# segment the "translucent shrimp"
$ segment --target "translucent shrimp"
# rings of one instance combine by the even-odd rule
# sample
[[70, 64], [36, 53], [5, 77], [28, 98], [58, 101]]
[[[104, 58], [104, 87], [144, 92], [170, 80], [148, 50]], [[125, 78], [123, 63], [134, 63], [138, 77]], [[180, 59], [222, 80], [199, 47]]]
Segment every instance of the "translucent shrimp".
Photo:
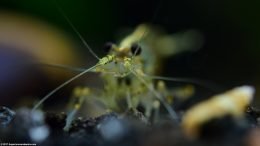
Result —
[[215, 118], [219, 118], [223, 117], [227, 115], [230, 115], [235, 118], [240, 118], [244, 116], [246, 107], [250, 104], [253, 99], [255, 89], [251, 86], [240, 86], [242, 87], [237, 87], [224, 93], [217, 95], [216, 95], [211, 98], [207, 100], [197, 104], [192, 107], [187, 111], [186, 112], [183, 117], [182, 122], [183, 129], [187, 136], [194, 138], [198, 137], [199, 135], [201, 125]]
[[[143, 105], [145, 109], [145, 115], [150, 118], [151, 114], [151, 110], [159, 108], [158, 100], [163, 105], [168, 112], [171, 118], [178, 122], [179, 118], [177, 114], [166, 100], [164, 96], [155, 87], [153, 79], [170, 80], [176, 80], [173, 78], [167, 78], [158, 76], [154, 76], [161, 64], [161, 60], [165, 57], [178, 53], [182, 51], [191, 50], [195, 47], [195, 50], [200, 47], [202, 40], [200, 34], [195, 31], [190, 31], [175, 35], [168, 35], [150, 25], [144, 24], [139, 25], [133, 32], [122, 40], [118, 45], [111, 43], [106, 44], [105, 49], [109, 51], [106, 56], [99, 58], [90, 47], [63, 12], [62, 13], [63, 15], [89, 51], [99, 61], [94, 65], [87, 69], [70, 68], [76, 70], [81, 70], [83, 71], [65, 82], [50, 92], [35, 105], [32, 110], [36, 109], [46, 100], [59, 90], [77, 78], [89, 72], [95, 72], [100, 73], [104, 83], [104, 91], [98, 96], [107, 107], [109, 109], [116, 111], [123, 111], [120, 107], [120, 102], [125, 100], [127, 103], [127, 108], [137, 108], [138, 105]], [[58, 65], [52, 65], [54, 66], [63, 68], [67, 68], [66, 66]], [[78, 105], [74, 110], [78, 110]], [[188, 43], [182, 43], [186, 41]], [[182, 79], [178, 80], [182, 82]], [[199, 83], [195, 81], [195, 83], [201, 84]], [[183, 81], [188, 81], [184, 79]]]

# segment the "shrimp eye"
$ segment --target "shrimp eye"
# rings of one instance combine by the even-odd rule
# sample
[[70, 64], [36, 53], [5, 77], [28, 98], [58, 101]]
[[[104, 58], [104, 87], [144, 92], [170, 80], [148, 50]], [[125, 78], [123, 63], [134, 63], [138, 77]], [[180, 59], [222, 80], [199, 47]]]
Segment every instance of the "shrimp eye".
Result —
[[136, 55], [140, 55], [142, 50], [141, 49], [140, 45], [136, 44], [133, 44], [131, 47], [131, 52], [132, 54], [138, 56]]
[[114, 45], [114, 43], [110, 42], [108, 42], [104, 44], [103, 48], [105, 53], [109, 53], [112, 49]]

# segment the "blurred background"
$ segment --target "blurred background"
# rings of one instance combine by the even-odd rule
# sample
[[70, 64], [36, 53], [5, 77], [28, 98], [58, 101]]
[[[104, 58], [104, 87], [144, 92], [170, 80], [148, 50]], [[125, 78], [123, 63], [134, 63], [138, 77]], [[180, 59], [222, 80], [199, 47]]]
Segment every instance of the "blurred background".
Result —
[[[245, 84], [253, 85], [260, 91], [260, 66], [258, 62], [260, 62], [260, 16], [260, 1], [226, 0], [185, 0], [181, 1], [173, 0], [113, 0], [109, 1], [105, 0], [57, 0], [58, 5], [60, 6], [95, 52], [100, 56], [104, 55], [102, 48], [103, 44], [108, 41], [116, 42], [119, 35], [124, 28], [133, 28], [139, 24], [145, 22], [159, 25], [169, 33], [174, 33], [190, 29], [195, 29], [200, 31], [204, 37], [204, 43], [201, 49], [195, 52], [183, 53], [168, 59], [162, 75], [173, 77], [185, 77], [203, 79], [220, 85], [224, 90], [237, 86]], [[74, 72], [52, 68], [37, 64], [40, 63], [50, 63], [67, 65], [86, 68], [98, 62], [88, 51], [83, 45], [79, 38], [59, 12], [55, 2], [51, 0], [25, 0], [21, 1], [17, 0], [1, 0], [0, 5], [0, 103], [7, 106], [22, 105], [38, 97], [42, 97], [51, 90], [61, 83], [76, 74]], [[55, 101], [59, 101], [67, 98], [71, 94], [72, 88], [76, 85], [92, 85], [96, 82], [89, 80], [89, 78], [97, 76], [94, 74], [90, 74], [74, 82], [57, 93], [53, 98], [48, 101], [49, 104], [57, 105]], [[84, 82], [88, 78], [88, 82]], [[256, 99], [259, 94], [256, 94]]]

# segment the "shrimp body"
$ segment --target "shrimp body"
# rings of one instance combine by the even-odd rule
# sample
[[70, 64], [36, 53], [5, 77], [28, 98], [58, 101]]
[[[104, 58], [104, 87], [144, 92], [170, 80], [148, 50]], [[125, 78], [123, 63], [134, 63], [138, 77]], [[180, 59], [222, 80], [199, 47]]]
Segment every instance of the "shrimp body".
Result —
[[[161, 60], [166, 57], [178, 53], [178, 52], [187, 50], [187, 46], [186, 48], [180, 45], [176, 45], [176, 39], [179, 38], [164, 33], [148, 25], [144, 24], [139, 25], [132, 33], [124, 38], [118, 45], [114, 44], [110, 44], [106, 46], [109, 50], [107, 55], [101, 58], [96, 55], [66, 16], [64, 16], [85, 45], [89, 50], [98, 60], [98, 63], [87, 69], [83, 69], [83, 71], [65, 82], [50, 92], [44, 97], [34, 106], [33, 110], [37, 109], [41, 104], [57, 91], [77, 78], [89, 72], [96, 72], [101, 74], [102, 81], [104, 82], [104, 91], [97, 94], [97, 93], [90, 92], [90, 97], [96, 97], [109, 109], [122, 112], [126, 109], [123, 103], [126, 101], [127, 105], [127, 108], [135, 108], [139, 105], [145, 106], [145, 116], [150, 117], [152, 109], [159, 110], [160, 104], [161, 102], [173, 119], [177, 119], [177, 115], [170, 105], [165, 99], [165, 93], [160, 93], [160, 91], [155, 88], [154, 81], [152, 76], [157, 74], [158, 68], [162, 65]], [[78, 106], [75, 110], [79, 110]], [[186, 38], [184, 36], [180, 39]]]
[[184, 131], [188, 136], [192, 137], [196, 137], [200, 134], [199, 133], [200, 126], [209, 121], [216, 118], [220, 118], [226, 115], [230, 115], [236, 118], [240, 118], [244, 115], [246, 107], [250, 104], [253, 98], [254, 90], [254, 88], [250, 86], [242, 86], [233, 89], [225, 93], [214, 96], [211, 98], [192, 107], [184, 114], [182, 124]]
[[[153, 103], [164, 102], [163, 106], [167, 106], [168, 110], [171, 110], [169, 105], [166, 105], [165, 96], [168, 96], [156, 89], [155, 90], [154, 80], [146, 75], [153, 75], [157, 74], [159, 68], [162, 64], [162, 59], [166, 57], [174, 54], [179, 52], [177, 45], [172, 44], [177, 37], [174, 37], [163, 32], [149, 25], [145, 24], [141, 24], [129, 35], [122, 39], [118, 45], [114, 44], [109, 44], [109, 48], [108, 54], [100, 59], [96, 66], [92, 71], [96, 72], [101, 73], [101, 77], [104, 84], [104, 91], [97, 96], [104, 105], [106, 105], [106, 108], [115, 111], [123, 111], [129, 108], [135, 108], [139, 105], [144, 106], [145, 110], [145, 116], [150, 117], [152, 109], [159, 109], [158, 104]], [[160, 46], [160, 42], [166, 38], [169, 45]], [[172, 115], [176, 115], [172, 111]], [[164, 54], [165, 51], [169, 53]]]

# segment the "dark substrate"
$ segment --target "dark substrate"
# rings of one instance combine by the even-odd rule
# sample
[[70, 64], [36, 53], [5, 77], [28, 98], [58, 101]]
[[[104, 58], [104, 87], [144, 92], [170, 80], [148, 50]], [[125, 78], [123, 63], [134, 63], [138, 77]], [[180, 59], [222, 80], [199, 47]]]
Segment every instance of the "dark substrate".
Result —
[[[201, 127], [200, 137], [195, 139], [191, 139], [185, 136], [185, 135], [179, 125], [169, 120], [164, 120], [161, 122], [152, 124], [147, 121], [142, 114], [136, 111], [129, 111], [124, 114], [108, 113], [95, 118], [76, 118], [68, 131], [64, 131], [63, 128], [65, 126], [66, 114], [62, 113], [54, 113], [37, 111], [31, 112], [31, 110], [25, 108], [17, 110], [12, 119], [4, 119], [9, 113], [0, 115], [1, 128], [0, 131], [0, 143], [33, 143], [42, 146], [112, 146], [253, 146], [248, 142], [251, 138], [250, 136], [251, 131], [258, 129], [258, 123], [259, 111], [253, 108], [249, 107], [246, 113], [246, 119], [239, 121], [234, 120], [231, 116], [226, 116], [220, 119], [215, 119], [208, 122]], [[4, 121], [10, 123], [3, 123]]]

